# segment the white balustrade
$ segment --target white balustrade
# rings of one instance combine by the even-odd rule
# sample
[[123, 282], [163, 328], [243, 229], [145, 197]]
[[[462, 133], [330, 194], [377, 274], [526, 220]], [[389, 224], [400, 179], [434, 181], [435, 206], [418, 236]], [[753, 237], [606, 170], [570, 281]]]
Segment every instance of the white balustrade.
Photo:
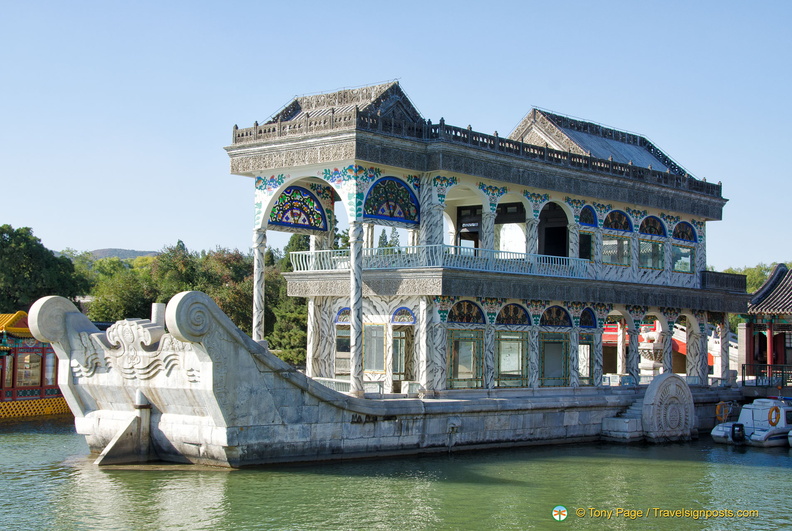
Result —
[[[571, 278], [586, 278], [588, 261], [583, 259], [521, 253], [445, 245], [428, 245], [391, 248], [373, 248], [363, 249], [363, 270], [408, 269], [433, 267], [530, 275], [538, 275]], [[350, 270], [349, 250], [324, 250], [320, 251], [292, 252], [290, 256], [295, 271], [325, 271]]]

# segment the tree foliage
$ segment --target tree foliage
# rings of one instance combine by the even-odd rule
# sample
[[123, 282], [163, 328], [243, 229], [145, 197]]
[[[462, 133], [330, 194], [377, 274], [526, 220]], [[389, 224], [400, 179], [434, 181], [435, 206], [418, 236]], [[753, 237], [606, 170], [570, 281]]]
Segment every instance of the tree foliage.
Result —
[[15, 229], [9, 224], [0, 226], [0, 313], [13, 313], [21, 310], [26, 312], [37, 299], [49, 295], [60, 295], [73, 300], [88, 291], [90, 282], [86, 275], [77, 271], [69, 258], [65, 256], [58, 257], [41, 243], [40, 239], [34, 236], [31, 228], [27, 227]]

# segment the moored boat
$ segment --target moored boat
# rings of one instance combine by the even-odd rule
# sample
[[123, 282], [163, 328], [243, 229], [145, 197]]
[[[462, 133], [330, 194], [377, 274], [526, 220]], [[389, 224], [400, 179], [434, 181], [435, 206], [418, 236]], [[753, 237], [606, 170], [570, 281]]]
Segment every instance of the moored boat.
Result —
[[[790, 430], [792, 430], [792, 403], [783, 399], [762, 398], [742, 407], [738, 420], [734, 422], [723, 422], [715, 426], [711, 433], [714, 441], [720, 443], [740, 445], [745, 444], [762, 447], [785, 446], [789, 444]], [[729, 416], [727, 412], [720, 418], [724, 419]]]

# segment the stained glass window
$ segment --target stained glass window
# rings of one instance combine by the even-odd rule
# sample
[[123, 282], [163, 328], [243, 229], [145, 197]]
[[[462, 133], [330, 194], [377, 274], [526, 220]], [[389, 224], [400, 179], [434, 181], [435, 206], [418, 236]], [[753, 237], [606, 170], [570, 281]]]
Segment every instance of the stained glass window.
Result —
[[657, 217], [651, 216], [644, 219], [640, 226], [640, 234], [659, 236], [666, 237], [666, 231], [664, 226], [662, 222]]
[[351, 310], [347, 307], [340, 309], [336, 317], [336, 323], [350, 323], [351, 319], [350, 318]]
[[696, 234], [694, 228], [689, 224], [685, 222], [680, 222], [675, 226], [673, 233], [673, 237], [676, 239], [693, 242], [696, 242]]
[[415, 324], [415, 317], [411, 310], [405, 307], [401, 307], [396, 310], [393, 314], [391, 320], [392, 323], [407, 324]]
[[274, 205], [269, 220], [270, 224], [307, 229], [326, 231], [327, 227], [326, 215], [321, 205], [312, 192], [300, 187], [292, 186], [285, 189]]
[[540, 325], [543, 326], [571, 327], [571, 320], [568, 313], [562, 308], [558, 306], [554, 306], [546, 309], [541, 318]]
[[596, 214], [591, 206], [585, 206], [581, 211], [579, 218], [579, 221], [581, 225], [596, 226], [597, 222]]
[[469, 301], [460, 301], [453, 306], [449, 312], [447, 319], [448, 323], [466, 323], [485, 324], [484, 316], [482, 311], [476, 304]]
[[606, 217], [603, 223], [603, 228], [624, 231], [632, 231], [632, 226], [628, 217], [623, 212], [617, 211], [611, 211]]
[[587, 328], [596, 328], [597, 323], [596, 318], [593, 312], [590, 308], [585, 308], [581, 314], [580, 319], [580, 327]]
[[496, 324], [507, 325], [531, 325], [528, 314], [523, 308], [516, 304], [509, 304], [504, 306], [498, 315], [496, 320]]
[[415, 195], [406, 184], [396, 178], [386, 177], [376, 182], [369, 191], [364, 203], [364, 217], [395, 220], [415, 224], [419, 223], [419, 204]]

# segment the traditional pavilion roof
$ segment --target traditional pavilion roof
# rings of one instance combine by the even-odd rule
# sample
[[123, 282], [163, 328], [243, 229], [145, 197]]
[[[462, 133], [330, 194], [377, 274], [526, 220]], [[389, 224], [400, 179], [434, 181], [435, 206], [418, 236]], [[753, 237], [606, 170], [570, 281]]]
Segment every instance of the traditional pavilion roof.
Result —
[[360, 112], [386, 116], [393, 119], [414, 122], [423, 121], [422, 116], [402, 90], [398, 82], [394, 81], [387, 83], [306, 96], [297, 97], [266, 123], [285, 122], [299, 120], [307, 116], [315, 118], [332, 113], [343, 113], [352, 111], [356, 106]]
[[616, 162], [649, 168], [678, 175], [687, 175], [686, 170], [680, 166], [643, 136], [606, 127], [595, 123], [583, 121], [533, 108], [509, 136], [510, 139], [536, 145], [546, 145], [553, 149], [604, 159], [611, 159]]
[[[13, 314], [0, 314], [0, 334], [4, 333], [12, 337], [29, 338], [33, 337], [28, 326], [28, 316], [26, 312], [22, 311], [19, 311]], [[0, 346], [0, 350], [9, 350], [9, 348]]]
[[749, 303], [748, 314], [792, 314], [792, 274], [788, 269], [785, 264], [782, 263], [777, 265], [763, 285], [755, 292], [753, 297]]

